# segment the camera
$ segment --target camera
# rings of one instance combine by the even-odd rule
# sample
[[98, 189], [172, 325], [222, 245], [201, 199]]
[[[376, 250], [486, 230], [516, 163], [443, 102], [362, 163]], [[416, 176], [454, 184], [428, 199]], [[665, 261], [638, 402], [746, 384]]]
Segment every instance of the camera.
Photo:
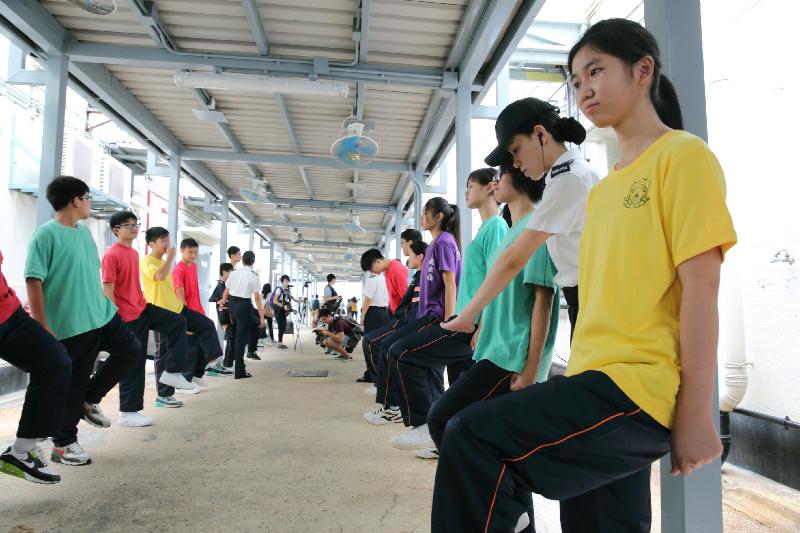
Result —
[[322, 333], [322, 329], [314, 329], [313, 332], [315, 335], [315, 344], [322, 346], [323, 340], [324, 342], [325, 337]]

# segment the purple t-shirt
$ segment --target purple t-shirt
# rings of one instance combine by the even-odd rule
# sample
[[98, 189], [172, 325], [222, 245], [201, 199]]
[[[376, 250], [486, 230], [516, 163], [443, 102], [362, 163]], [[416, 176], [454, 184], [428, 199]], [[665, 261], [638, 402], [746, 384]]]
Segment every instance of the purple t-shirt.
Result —
[[420, 298], [418, 312], [419, 317], [430, 315], [442, 320], [450, 317], [443, 317], [444, 311], [445, 287], [441, 271], [454, 272], [457, 287], [460, 281], [462, 259], [455, 240], [452, 234], [448, 232], [442, 232], [438, 237], [426, 250], [423, 261], [420, 291]]

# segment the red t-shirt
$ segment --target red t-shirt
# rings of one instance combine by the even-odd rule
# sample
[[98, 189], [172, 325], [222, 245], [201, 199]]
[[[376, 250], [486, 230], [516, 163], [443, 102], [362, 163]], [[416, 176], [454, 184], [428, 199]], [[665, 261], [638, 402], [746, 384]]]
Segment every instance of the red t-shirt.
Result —
[[[4, 276], [0, 269], [0, 323], [6, 322], [15, 311], [19, 308], [21, 304], [14, 291], [8, 285]], [[2, 252], [0, 252], [0, 268], [1, 268], [3, 260]]]
[[201, 302], [199, 291], [199, 286], [197, 270], [197, 266], [194, 262], [190, 266], [186, 266], [183, 262], [178, 262], [172, 271], [173, 287], [177, 296], [179, 288], [183, 287], [186, 303], [189, 308], [204, 315], [205, 311]]
[[390, 262], [389, 266], [385, 272], [385, 281], [389, 295], [391, 312], [394, 313], [403, 297], [408, 287], [408, 270], [400, 261], [395, 259]]
[[147, 304], [142, 291], [140, 282], [139, 255], [135, 249], [116, 243], [104, 255], [102, 261], [102, 283], [114, 283], [114, 299], [120, 315], [124, 321], [129, 322], [138, 318], [144, 310]]

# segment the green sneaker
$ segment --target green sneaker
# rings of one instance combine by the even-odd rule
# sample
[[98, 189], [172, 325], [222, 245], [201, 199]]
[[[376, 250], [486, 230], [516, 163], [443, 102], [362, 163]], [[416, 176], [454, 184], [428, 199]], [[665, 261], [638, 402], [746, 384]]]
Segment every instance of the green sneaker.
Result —
[[156, 407], [178, 408], [183, 406], [183, 402], [175, 399], [174, 396], [164, 397], [159, 396], [156, 400]]

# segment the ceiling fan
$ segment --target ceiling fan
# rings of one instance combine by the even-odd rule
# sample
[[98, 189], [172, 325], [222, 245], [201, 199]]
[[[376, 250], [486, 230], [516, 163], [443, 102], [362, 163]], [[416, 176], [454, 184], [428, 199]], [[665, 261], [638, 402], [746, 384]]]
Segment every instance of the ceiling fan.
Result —
[[114, 13], [116, 10], [116, 5], [114, 0], [67, 0], [72, 4], [79, 7], [84, 10], [97, 15], [108, 15]]
[[247, 203], [256, 204], [261, 204], [270, 203], [269, 196], [269, 185], [266, 180], [258, 178], [253, 178], [252, 185], [250, 188], [245, 187], [240, 189], [240, 193], [242, 197]]

